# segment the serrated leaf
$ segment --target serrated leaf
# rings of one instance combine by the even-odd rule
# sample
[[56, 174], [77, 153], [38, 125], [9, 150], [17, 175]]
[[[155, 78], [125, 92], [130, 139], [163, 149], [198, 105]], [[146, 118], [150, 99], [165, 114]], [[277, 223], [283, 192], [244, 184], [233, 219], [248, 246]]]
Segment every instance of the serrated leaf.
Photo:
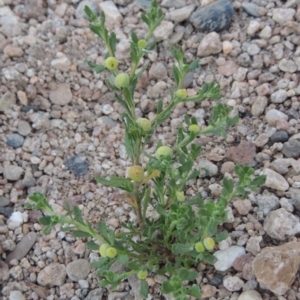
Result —
[[197, 68], [199, 64], [199, 61], [201, 60], [197, 59], [193, 61], [189, 66], [189, 71], [191, 71]]
[[226, 190], [227, 195], [228, 194], [232, 193], [234, 185], [234, 184], [233, 180], [226, 177], [224, 177], [223, 180], [223, 185]]
[[94, 251], [98, 251], [100, 246], [94, 242], [92, 241], [88, 241], [86, 244], [87, 248]]
[[87, 16], [89, 21], [92, 22], [93, 22], [97, 20], [97, 15], [88, 7], [90, 6], [85, 5], [84, 10], [84, 11]]
[[52, 224], [47, 225], [44, 229], [43, 232], [44, 235], [49, 235], [51, 232], [52, 228]]
[[200, 172], [201, 171], [195, 170], [188, 176], [188, 177], [186, 181], [188, 181], [194, 179], [195, 179], [199, 176]]
[[196, 279], [198, 277], [199, 273], [196, 271], [190, 271], [187, 279], [188, 281], [192, 281]]
[[187, 280], [189, 275], [189, 270], [184, 268], [180, 268], [178, 272], [178, 275], [182, 281]]
[[124, 265], [127, 264], [127, 263], [129, 260], [128, 256], [126, 255], [118, 255], [117, 259], [120, 263]]
[[117, 41], [116, 34], [113, 32], [112, 31], [109, 38], [109, 43], [112, 51], [113, 57], [115, 54], [116, 47]]
[[133, 184], [130, 179], [126, 178], [122, 178], [113, 176], [111, 176], [109, 180], [103, 178], [99, 176], [95, 176], [95, 178], [97, 182], [107, 186], [116, 187], [114, 188], [119, 188], [126, 191], [131, 193], [133, 190]]

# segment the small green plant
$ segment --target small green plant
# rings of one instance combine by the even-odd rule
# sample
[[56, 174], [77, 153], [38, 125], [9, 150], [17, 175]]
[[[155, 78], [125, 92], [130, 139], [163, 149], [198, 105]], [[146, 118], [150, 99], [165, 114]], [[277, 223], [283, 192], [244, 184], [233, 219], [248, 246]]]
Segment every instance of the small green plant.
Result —
[[[150, 273], [165, 275], [167, 279], [162, 283], [162, 293], [172, 293], [176, 299], [187, 299], [188, 295], [201, 299], [201, 291], [195, 280], [199, 274], [194, 267], [201, 261], [211, 264], [216, 260], [212, 253], [216, 243], [226, 238], [228, 233], [220, 230], [218, 226], [227, 220], [226, 208], [230, 200], [235, 197], [244, 198], [266, 180], [263, 176], [253, 177], [254, 170], [249, 167], [235, 166], [235, 172], [238, 176], [234, 179], [223, 178], [223, 189], [219, 198], [205, 201], [200, 196], [188, 197], [185, 192], [187, 183], [199, 177], [199, 171], [192, 166], [201, 152], [201, 147], [193, 142], [200, 136], [206, 134], [215, 134], [226, 137], [225, 127], [235, 125], [239, 118], [230, 116], [231, 109], [220, 103], [216, 104], [212, 111], [211, 119], [206, 127], [201, 129], [194, 117], [185, 116], [177, 134], [175, 145], [165, 145], [158, 141], [155, 153], [146, 153], [145, 148], [156, 132], [156, 128], [168, 119], [174, 107], [180, 103], [199, 102], [205, 99], [220, 100], [220, 87], [214, 83], [205, 84], [195, 96], [189, 96], [182, 83], [187, 73], [198, 67], [199, 60], [188, 63], [183, 54], [182, 48], [170, 50], [176, 62], [172, 69], [175, 85], [170, 91], [170, 101], [165, 105], [161, 100], [157, 101], [156, 116], [151, 120], [144, 118], [137, 118], [135, 110], [134, 93], [139, 78], [148, 66], [139, 69], [141, 58], [155, 47], [153, 33], [163, 19], [163, 13], [154, 0], [150, 11], [141, 16], [148, 28], [146, 38], [139, 40], [135, 33], [131, 33], [131, 49], [130, 53], [132, 64], [128, 71], [120, 73], [118, 68], [121, 62], [114, 56], [117, 42], [115, 33], [109, 33], [105, 26], [105, 14], [101, 14], [100, 19], [86, 6], [85, 11], [90, 22], [90, 29], [102, 39], [108, 49], [103, 65], [88, 62], [95, 72], [108, 71], [114, 76], [114, 80], [107, 80], [108, 86], [115, 91], [115, 98], [124, 109], [122, 119], [125, 129], [124, 144], [132, 165], [127, 169], [127, 177], [96, 178], [99, 183], [123, 190], [125, 199], [129, 202], [137, 217], [136, 222], [123, 224], [121, 231], [116, 233], [102, 221], [92, 224], [83, 218], [80, 210], [77, 206], [71, 207], [68, 203], [64, 204], [68, 215], [60, 216], [56, 214], [43, 195], [37, 192], [28, 197], [35, 203], [27, 204], [27, 208], [43, 210], [45, 216], [38, 221], [44, 225], [44, 234], [49, 234], [53, 226], [61, 223], [64, 231], [70, 231], [76, 237], [88, 239], [87, 247], [100, 253], [101, 258], [92, 264], [101, 278], [103, 286], [111, 285], [112, 290], [123, 280], [135, 274], [141, 281], [140, 295], [145, 298], [148, 294], [147, 277]], [[117, 261], [124, 265], [124, 271], [119, 274], [113, 273], [109, 268]], [[158, 218], [154, 220], [148, 216], [149, 208], [157, 212]]]

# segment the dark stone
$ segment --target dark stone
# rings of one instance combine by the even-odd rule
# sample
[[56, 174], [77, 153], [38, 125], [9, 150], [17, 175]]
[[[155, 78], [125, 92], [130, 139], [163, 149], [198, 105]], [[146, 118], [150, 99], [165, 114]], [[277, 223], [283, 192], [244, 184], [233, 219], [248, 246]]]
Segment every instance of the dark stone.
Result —
[[8, 218], [12, 215], [13, 211], [14, 211], [12, 207], [0, 207], [0, 214], [4, 215], [7, 219]]
[[7, 136], [7, 144], [12, 147], [14, 148], [18, 148], [22, 146], [24, 142], [24, 137], [16, 133], [12, 133]]
[[204, 7], [200, 7], [190, 16], [190, 21], [194, 26], [196, 28], [201, 30], [210, 32], [215, 31], [217, 32], [229, 26], [234, 13], [234, 9], [230, 0], [218, 0]]
[[284, 143], [283, 147], [282, 152], [287, 158], [294, 158], [296, 159], [300, 157], [300, 142], [297, 140], [290, 139], [288, 142]]
[[77, 155], [68, 159], [66, 163], [67, 168], [76, 176], [82, 176], [86, 174], [88, 170], [89, 163], [87, 162], [85, 157]]
[[39, 109], [37, 105], [28, 105], [26, 106], [22, 106], [21, 111], [23, 112], [27, 112], [31, 110], [35, 111], [35, 112], [39, 111]]
[[223, 276], [220, 274], [218, 273], [214, 275], [209, 282], [209, 284], [213, 286], [218, 287], [222, 284], [223, 280]]
[[187, 88], [189, 88], [193, 83], [193, 78], [194, 78], [193, 74], [194, 76], [193, 72], [188, 72], [184, 78], [182, 87], [186, 89]]
[[289, 136], [287, 132], [285, 131], [279, 131], [275, 133], [270, 137], [269, 142], [272, 146], [275, 143], [283, 143], [289, 140]]
[[292, 108], [290, 109], [286, 112], [290, 120], [291, 119], [299, 120], [299, 114], [297, 110], [296, 112], [296, 110]]

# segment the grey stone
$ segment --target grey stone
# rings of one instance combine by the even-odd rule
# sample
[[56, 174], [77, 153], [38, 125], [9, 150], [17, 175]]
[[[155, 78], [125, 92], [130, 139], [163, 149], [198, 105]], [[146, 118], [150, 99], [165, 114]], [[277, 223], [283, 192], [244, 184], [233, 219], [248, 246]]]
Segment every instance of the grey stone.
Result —
[[29, 232], [28, 234], [23, 237], [21, 241], [17, 244], [16, 248], [7, 256], [6, 261], [8, 264], [11, 260], [15, 259], [20, 260], [28, 253], [35, 243], [37, 238], [37, 234], [34, 232]]
[[271, 102], [274, 103], [283, 103], [287, 98], [287, 94], [285, 90], [281, 89], [275, 92], [271, 95]]
[[257, 10], [258, 6], [256, 4], [249, 2], [245, 2], [243, 3], [242, 3], [241, 7], [250, 15], [256, 17], [260, 17], [260, 15]]
[[293, 20], [293, 18], [296, 12], [295, 9], [289, 8], [275, 8], [273, 11], [273, 20], [278, 23], [282, 25], [289, 21]]
[[298, 159], [300, 156], [300, 142], [296, 140], [290, 139], [288, 142], [284, 143], [283, 147], [282, 152], [285, 156], [289, 158], [293, 158]]
[[278, 197], [275, 196], [275, 195], [268, 192], [264, 192], [263, 194], [257, 195], [257, 203], [259, 207], [259, 211], [262, 211], [265, 216], [269, 214], [271, 211], [276, 209], [280, 207], [280, 203]]
[[296, 209], [300, 210], [300, 189], [296, 188], [290, 188], [288, 191], [288, 193], [290, 197], [289, 201]]
[[208, 160], [204, 159], [206, 160], [201, 160], [198, 166], [200, 173], [199, 177], [202, 178], [207, 177], [211, 177], [217, 174], [218, 170], [218, 169], [217, 165], [214, 164]]
[[264, 222], [264, 228], [267, 234], [271, 237], [275, 239], [283, 241], [287, 238], [292, 236], [300, 232], [300, 225], [299, 218], [292, 214], [293, 213], [288, 212], [283, 208], [281, 208], [271, 212], [270, 213], [267, 217]]
[[8, 145], [14, 148], [18, 148], [22, 146], [24, 142], [24, 137], [19, 134], [16, 133], [12, 133], [7, 136], [7, 145]]
[[4, 207], [9, 205], [10, 204], [10, 200], [3, 196], [0, 196], [0, 207]]
[[15, 290], [11, 291], [10, 290], [9, 296], [9, 300], [26, 300], [25, 296], [23, 295], [21, 291]]
[[234, 13], [234, 9], [230, 0], [218, 0], [214, 2], [203, 7], [199, 7], [190, 17], [190, 21], [194, 26], [196, 28], [201, 30], [210, 32], [215, 31], [220, 31], [225, 28], [229, 26]]
[[66, 275], [65, 265], [57, 263], [51, 263], [43, 269], [38, 273], [37, 281], [39, 285], [43, 286], [47, 286], [47, 285], [51, 287], [56, 286], [60, 286], [64, 284], [65, 283]]
[[76, 176], [82, 176], [86, 174], [88, 170], [89, 163], [87, 162], [85, 157], [80, 156], [76, 155], [68, 159], [66, 163], [67, 168]]
[[290, 109], [286, 112], [290, 120], [291, 119], [299, 120], [299, 115], [298, 111], [292, 108]]
[[68, 27], [62, 26], [61, 26], [57, 28], [56, 29], [55, 39], [61, 44], [66, 42], [68, 37], [69, 36], [71, 35], [71, 31]]
[[78, 259], [73, 261], [67, 265], [66, 270], [68, 277], [72, 280], [77, 282], [81, 279], [86, 279], [88, 276], [90, 272], [91, 268], [89, 261], [88, 261], [85, 259]]
[[12, 106], [16, 104], [16, 97], [14, 93], [8, 92], [1, 97], [0, 102], [0, 111], [4, 112], [5, 111], [11, 108], [12, 108]]
[[280, 130], [282, 131], [278, 131], [271, 136], [269, 140], [273, 146], [274, 143], [283, 143], [287, 141], [288, 141], [289, 137], [289, 135], [286, 131]]
[[30, 134], [31, 132], [31, 127], [29, 123], [30, 122], [24, 121], [20, 121], [18, 125], [18, 133], [23, 136], [26, 136]]
[[3, 171], [4, 178], [12, 181], [16, 181], [19, 180], [23, 172], [23, 169], [21, 167], [13, 165], [5, 165]]
[[193, 80], [194, 76], [193, 72], [188, 72], [184, 78], [183, 82], [182, 87], [186, 89], [187, 88], [188, 88], [193, 84]]
[[91, 1], [81, 1], [76, 9], [76, 10], [75, 14], [77, 19], [83, 18], [87, 19], [87, 17], [84, 11], [84, 7], [87, 6], [94, 12], [97, 14], [99, 12], [99, 8], [97, 4], [95, 2]]
[[137, 2], [141, 8], [145, 11], [148, 11], [151, 6], [151, 1], [149, 0], [137, 0]]
[[50, 101], [54, 104], [60, 105], [62, 106], [66, 105], [72, 101], [72, 93], [69, 85], [64, 83], [57, 85], [56, 89], [51, 90], [49, 94]]
[[103, 296], [103, 292], [104, 293], [102, 288], [98, 288], [96, 289], [95, 289], [89, 292], [89, 294], [83, 299], [86, 300], [101, 300]]
[[278, 65], [280, 70], [284, 72], [293, 73], [295, 73], [297, 70], [297, 66], [294, 61], [285, 59], [284, 57], [279, 63]]

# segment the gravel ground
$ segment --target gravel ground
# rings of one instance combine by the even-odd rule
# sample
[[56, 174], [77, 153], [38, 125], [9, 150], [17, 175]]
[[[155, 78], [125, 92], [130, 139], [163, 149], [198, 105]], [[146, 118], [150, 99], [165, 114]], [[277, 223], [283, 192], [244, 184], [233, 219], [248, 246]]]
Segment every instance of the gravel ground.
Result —
[[[122, 201], [115, 190], [97, 185], [94, 179], [95, 174], [124, 176], [129, 162], [122, 142], [123, 128], [119, 120], [121, 109], [104, 83], [106, 74], [94, 74], [86, 63], [86, 59], [99, 63], [103, 62], [104, 47], [88, 28], [83, 11], [84, 4], [106, 12], [108, 26], [114, 29], [120, 42], [116, 56], [123, 61], [121, 68], [126, 70], [129, 60], [129, 34], [134, 29], [140, 38], [145, 35], [145, 27], [140, 21], [140, 15], [149, 3], [145, 0], [84, 1], [72, 0], [0, 0], [0, 67], [1, 71], [0, 104], [0, 279], [3, 300], [46, 299], [96, 300], [105, 299], [138, 299], [138, 281], [133, 277], [119, 286], [115, 292], [99, 288], [98, 279], [88, 263], [98, 259], [99, 255], [86, 249], [84, 242], [62, 232], [58, 226], [47, 236], [43, 236], [37, 220], [42, 213], [23, 209], [27, 196], [34, 191], [44, 192], [57, 212], [63, 212], [63, 201], [78, 205], [90, 223], [102, 219], [117, 231], [121, 222], [135, 219], [130, 205]], [[209, 136], [198, 139], [204, 150], [195, 166], [206, 174], [190, 183], [186, 192], [190, 197], [200, 192], [204, 199], [219, 196], [223, 174], [233, 177], [234, 164], [246, 164], [255, 168], [255, 174], [267, 174], [266, 184], [255, 194], [251, 194], [245, 202], [237, 199], [229, 205], [228, 222], [223, 225], [231, 234], [227, 239], [218, 244], [217, 261], [214, 267], [201, 264], [196, 266], [199, 273], [197, 283], [202, 287], [203, 297], [209, 299], [253, 300], [266, 299], [300, 299], [300, 280], [297, 273], [300, 263], [300, 243], [298, 239], [300, 228], [300, 124], [299, 117], [300, 95], [299, 75], [300, 67], [300, 0], [277, 1], [255, 0], [251, 2], [223, 0], [164, 0], [160, 3], [167, 18], [155, 33], [158, 43], [157, 50], [148, 55], [143, 62], [152, 64], [148, 72], [142, 77], [135, 95], [138, 115], [153, 118], [156, 100], [161, 98], [168, 103], [168, 89], [173, 83], [170, 72], [173, 61], [168, 50], [171, 45], [181, 44], [189, 61], [199, 57], [201, 66], [183, 82], [190, 95], [194, 95], [203, 83], [213, 81], [220, 82], [223, 97], [221, 101], [231, 106], [240, 117], [239, 125], [228, 130], [227, 139]], [[174, 142], [176, 129], [182, 122], [184, 114], [196, 116], [200, 125], [206, 125], [213, 103], [205, 100], [200, 104], [189, 103], [176, 108], [169, 123], [158, 129], [158, 137], [171, 146]], [[150, 289], [149, 299], [164, 299], [160, 292], [162, 277], [154, 274], [147, 279]]]

